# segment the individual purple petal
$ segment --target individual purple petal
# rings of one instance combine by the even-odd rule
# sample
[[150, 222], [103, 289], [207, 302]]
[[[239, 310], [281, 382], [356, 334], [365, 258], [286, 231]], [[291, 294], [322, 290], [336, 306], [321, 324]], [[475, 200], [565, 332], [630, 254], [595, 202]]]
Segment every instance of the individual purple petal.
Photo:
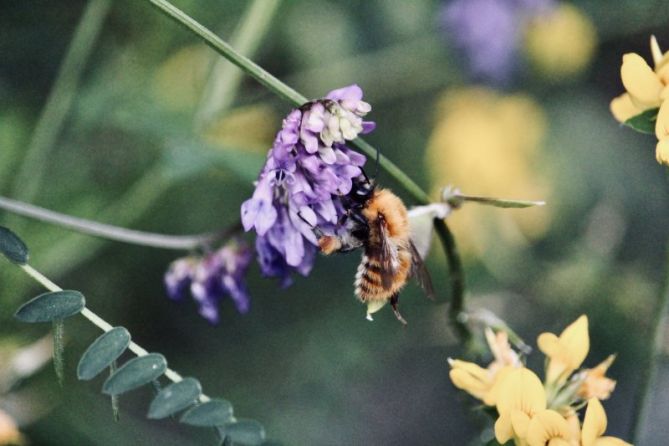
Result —
[[361, 134], [367, 134], [373, 131], [376, 127], [376, 123], [371, 121], [363, 121], [362, 124], [362, 129]]

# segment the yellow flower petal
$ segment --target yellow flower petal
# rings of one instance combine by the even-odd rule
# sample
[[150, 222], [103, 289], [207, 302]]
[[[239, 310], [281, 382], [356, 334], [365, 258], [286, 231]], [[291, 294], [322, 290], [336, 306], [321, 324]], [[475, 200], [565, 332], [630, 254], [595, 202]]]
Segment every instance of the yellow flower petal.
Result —
[[589, 348], [588, 323], [587, 317], [583, 315], [565, 329], [558, 338], [554, 335], [550, 333], [544, 333], [540, 335], [537, 341], [540, 349], [546, 354], [549, 359], [546, 377], [547, 382], [562, 382], [566, 380], [570, 374], [580, 366], [587, 355]]
[[521, 410], [530, 417], [535, 413], [546, 408], [546, 395], [543, 385], [537, 376], [531, 371], [525, 368], [512, 369], [500, 384], [497, 406], [499, 414], [509, 416], [513, 410]]
[[650, 42], [651, 52], [654, 64], [657, 70], [657, 68], [662, 61], [663, 57], [663, 55], [656, 38], [654, 35], [651, 35]]
[[531, 420], [529, 416], [525, 413], [519, 410], [513, 410], [511, 413], [511, 423], [513, 430], [515, 434], [518, 438], [525, 438], [527, 434], [528, 429]]
[[511, 421], [510, 416], [500, 416], [496, 421], [494, 427], [495, 435], [496, 439], [500, 444], [504, 444], [510, 440], [513, 436], [513, 430]]
[[597, 439], [605, 432], [607, 424], [607, 418], [603, 407], [598, 399], [593, 398], [589, 400], [582, 428], [581, 437], [582, 446], [594, 446]]
[[570, 366], [574, 369], [578, 368], [583, 362], [589, 350], [589, 345], [588, 322], [587, 316], [582, 315], [573, 323], [566, 328], [560, 335], [560, 344], [565, 348], [568, 353], [570, 362]]
[[618, 122], [622, 123], [626, 121], [630, 118], [641, 113], [643, 111], [636, 107], [633, 103], [628, 93], [625, 93], [613, 99], [610, 104], [610, 110], [614, 117]]
[[537, 344], [540, 350], [547, 356], [552, 356], [558, 353], [559, 345], [559, 338], [555, 334], [551, 333], [541, 333], [537, 339]]
[[601, 400], [609, 398], [612, 391], [615, 389], [616, 381], [613, 380], [605, 376], [608, 369], [615, 359], [616, 355], [611, 355], [595, 367], [584, 371], [584, 375], [582, 383], [578, 391], [578, 395], [584, 400], [588, 400], [594, 397]]
[[[570, 432], [569, 426], [566, 420], [558, 412], [551, 410], [544, 410], [537, 413], [531, 420], [527, 429], [526, 439], [529, 446], [544, 446], [547, 444], [569, 444]], [[560, 442], [561, 439], [564, 443]]]
[[633, 103], [638, 107], [644, 110], [660, 105], [659, 97], [663, 86], [655, 72], [648, 65], [642, 57], [634, 53], [628, 53], [623, 56], [623, 63], [621, 69], [621, 76], [624, 87], [630, 95]]
[[498, 400], [501, 385], [506, 377], [515, 367], [507, 366], [498, 370], [495, 375], [493, 383], [486, 394], [483, 399], [484, 404], [491, 406], [495, 406]]
[[669, 136], [669, 100], [662, 103], [659, 109], [655, 127], [655, 134], [659, 141]]
[[663, 165], [669, 165], [669, 138], [666, 138], [658, 141], [656, 148], [656, 156], [657, 162]]

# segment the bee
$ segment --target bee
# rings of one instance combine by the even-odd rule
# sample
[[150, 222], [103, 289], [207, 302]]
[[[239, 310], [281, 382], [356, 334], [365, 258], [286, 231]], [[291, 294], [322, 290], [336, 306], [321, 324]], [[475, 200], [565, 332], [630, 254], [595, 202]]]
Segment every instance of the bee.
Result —
[[359, 248], [363, 249], [362, 260], [358, 267], [354, 284], [356, 297], [368, 306], [367, 319], [372, 320], [371, 314], [382, 308], [385, 304], [390, 303], [396, 317], [405, 326], [406, 322], [398, 310], [399, 294], [411, 277], [416, 277], [430, 299], [433, 295], [431, 280], [420, 255], [410, 237], [408, 211], [401, 199], [389, 190], [378, 187], [364, 175], [354, 180], [352, 191], [341, 199], [345, 212], [339, 231], [334, 235], [319, 234], [318, 242], [321, 252], [326, 255], [338, 252], [348, 252]]

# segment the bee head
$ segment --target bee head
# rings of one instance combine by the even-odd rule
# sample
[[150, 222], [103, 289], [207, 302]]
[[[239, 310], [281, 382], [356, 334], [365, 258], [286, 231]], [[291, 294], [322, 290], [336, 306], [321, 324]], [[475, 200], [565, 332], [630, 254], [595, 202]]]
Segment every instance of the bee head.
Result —
[[349, 195], [350, 198], [353, 202], [362, 206], [372, 197], [376, 186], [373, 181], [363, 175], [353, 180], [353, 186]]

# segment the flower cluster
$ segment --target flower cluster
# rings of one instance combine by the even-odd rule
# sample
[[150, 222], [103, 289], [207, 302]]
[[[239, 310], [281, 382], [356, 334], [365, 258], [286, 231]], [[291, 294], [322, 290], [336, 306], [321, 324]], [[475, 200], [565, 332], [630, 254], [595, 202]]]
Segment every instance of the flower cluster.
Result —
[[246, 244], [239, 240], [233, 240], [218, 250], [202, 257], [189, 256], [175, 260], [170, 266], [164, 278], [168, 296], [175, 300], [182, 300], [188, 291], [199, 306], [199, 313], [206, 319], [212, 323], [217, 323], [219, 319], [218, 302], [226, 296], [230, 297], [240, 313], [246, 313], [250, 306], [250, 300], [245, 283], [245, 274], [251, 262], [253, 255], [252, 251]]
[[669, 52], [662, 53], [656, 39], [652, 35], [651, 40], [651, 50], [654, 68], [650, 67], [642, 57], [635, 53], [628, 53], [623, 56], [623, 61], [620, 72], [626, 92], [612, 100], [610, 107], [613, 115], [621, 124], [646, 111], [660, 109], [654, 126], [658, 142], [656, 148], [656, 159], [660, 164], [669, 165], [669, 100]]
[[[581, 316], [558, 336], [552, 333], [542, 333], [537, 340], [539, 348], [547, 357], [546, 377], [543, 384], [536, 374], [525, 367], [519, 355], [510, 347], [505, 331], [494, 334], [488, 329], [486, 336], [494, 358], [493, 362], [485, 369], [476, 364], [458, 360], [449, 360], [451, 366], [450, 377], [455, 386], [468, 392], [488, 406], [495, 406], [498, 415], [494, 428], [497, 441], [502, 444], [512, 440], [518, 445], [539, 446], [554, 444], [589, 446], [623, 446], [629, 444], [619, 439], [603, 436], [608, 421], [600, 400], [608, 398], [615, 387], [615, 382], [604, 375], [614, 359], [612, 355], [595, 368], [579, 370], [589, 350], [588, 320], [586, 316]], [[580, 423], [577, 411], [587, 405], [584, 421]]]
[[523, 34], [523, 25], [531, 18], [550, 10], [554, 4], [554, 0], [454, 0], [445, 4], [441, 17], [441, 22], [444, 29], [452, 39], [456, 47], [467, 59], [472, 77], [497, 85], [505, 85], [511, 80], [520, 48]]
[[363, 117], [371, 110], [370, 105], [362, 100], [362, 90], [356, 84], [332, 91], [324, 98], [307, 103], [298, 109], [293, 109], [284, 120], [257, 181], [252, 197], [241, 205], [241, 217], [245, 231], [256, 229], [256, 248], [261, 269], [264, 275], [281, 279], [282, 286], [289, 286], [293, 271], [306, 276], [311, 270], [317, 250], [317, 240], [314, 234], [314, 228], [329, 230], [336, 227], [344, 212], [339, 198], [350, 192], [354, 179], [361, 176], [366, 157], [346, 147], [346, 142], [374, 129], [374, 123], [363, 121]]

